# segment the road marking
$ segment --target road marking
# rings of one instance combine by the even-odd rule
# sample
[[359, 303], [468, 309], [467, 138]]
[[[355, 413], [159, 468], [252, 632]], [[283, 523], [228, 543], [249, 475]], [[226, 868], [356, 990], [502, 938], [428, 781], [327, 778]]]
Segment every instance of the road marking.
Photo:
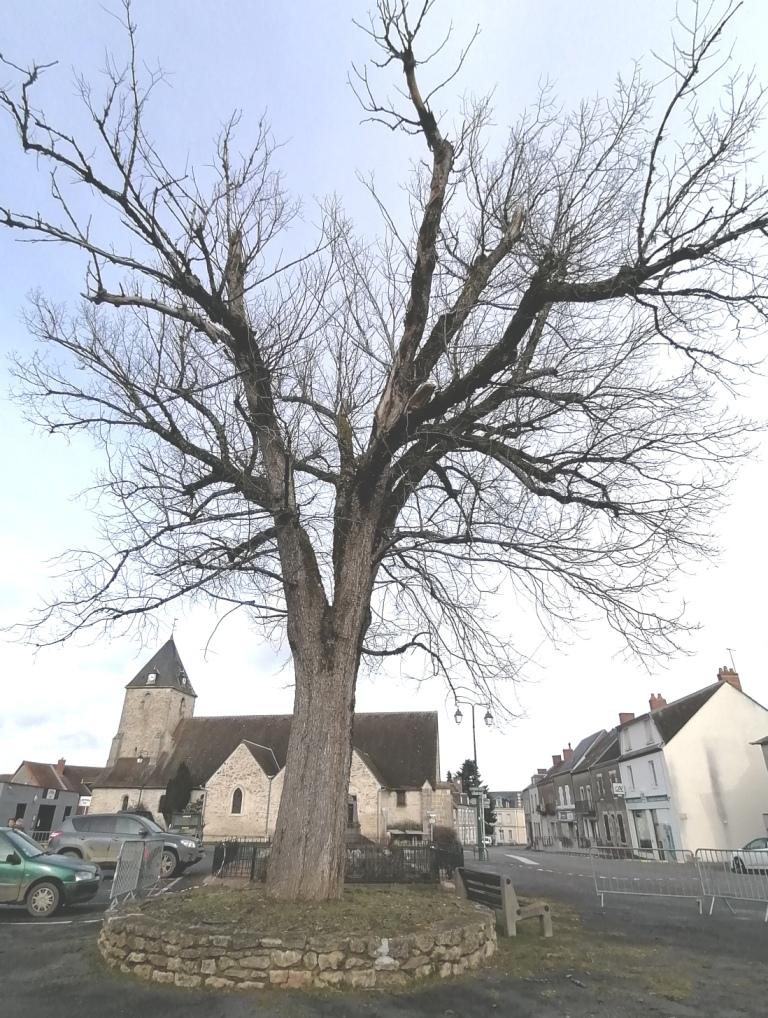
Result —
[[506, 853], [506, 857], [527, 865], [535, 866], [540, 868], [540, 863], [534, 860], [519, 856]]

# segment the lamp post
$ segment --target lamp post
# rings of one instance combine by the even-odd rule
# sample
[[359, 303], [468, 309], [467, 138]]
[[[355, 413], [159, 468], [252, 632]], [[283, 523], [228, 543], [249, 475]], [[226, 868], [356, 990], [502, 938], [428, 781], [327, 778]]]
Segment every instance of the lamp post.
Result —
[[138, 750], [136, 756], [136, 761], [141, 767], [139, 782], [140, 782], [138, 799], [136, 809], [140, 808], [141, 806], [142, 795], [145, 784], [148, 766], [150, 762], [148, 753], [143, 750]]
[[[487, 727], [492, 727], [494, 718], [488, 701], [479, 700], [469, 694], [473, 692], [462, 687], [454, 687], [453, 691], [456, 708], [453, 718], [458, 726], [463, 720], [462, 704], [470, 707], [472, 721], [473, 757], [476, 778], [479, 774], [477, 758], [475, 707], [485, 707], [485, 713], [483, 719]], [[487, 857], [485, 841], [484, 797], [482, 789], [470, 789], [470, 794], [475, 794], [477, 819], [478, 858], [484, 861]]]

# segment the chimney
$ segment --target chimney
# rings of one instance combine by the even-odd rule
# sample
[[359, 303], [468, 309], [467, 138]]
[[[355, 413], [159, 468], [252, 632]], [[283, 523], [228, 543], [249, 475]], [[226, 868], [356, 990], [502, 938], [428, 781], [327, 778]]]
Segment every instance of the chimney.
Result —
[[64, 758], [60, 758], [54, 768], [59, 776], [63, 776], [64, 772], [64, 769], [66, 761]]
[[649, 700], [649, 705], [651, 712], [667, 705], [666, 699], [659, 693], [652, 693]]
[[619, 719], [620, 725], [624, 725], [631, 721], [636, 717], [634, 713], [623, 713], [619, 713]]
[[723, 666], [718, 671], [717, 678], [720, 683], [726, 682], [741, 692], [742, 688], [738, 673], [734, 669]]
[[563, 749], [562, 754], [565, 762], [570, 762], [573, 756], [573, 750], [570, 743], [569, 743], [568, 747]]
[[560, 755], [559, 755], [554, 755], [552, 756], [553, 766], [558, 766], [563, 763], [562, 758]]

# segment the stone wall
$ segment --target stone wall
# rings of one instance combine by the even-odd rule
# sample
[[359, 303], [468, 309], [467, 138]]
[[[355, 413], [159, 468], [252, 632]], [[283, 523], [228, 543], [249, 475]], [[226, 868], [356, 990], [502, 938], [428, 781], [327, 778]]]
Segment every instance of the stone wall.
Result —
[[493, 915], [485, 909], [468, 907], [466, 918], [436, 925], [429, 930], [392, 937], [363, 936], [353, 937], [325, 936], [280, 938], [264, 936], [245, 931], [218, 932], [215, 927], [176, 926], [155, 920], [149, 915], [117, 915], [105, 917], [98, 943], [100, 952], [109, 966], [148, 981], [191, 988], [204, 986], [215, 989], [252, 990], [267, 988], [400, 988], [432, 975], [443, 978], [478, 968], [496, 951], [496, 935]]
[[122, 809], [123, 798], [127, 795], [129, 808], [136, 807], [140, 802], [141, 808], [151, 811], [158, 823], [163, 826], [164, 822], [159, 809], [160, 798], [165, 794], [165, 789], [140, 788], [94, 788], [88, 812], [95, 813], [115, 813]]
[[357, 752], [353, 750], [351, 762], [349, 784], [349, 794], [357, 797], [357, 817], [360, 828], [360, 832], [363, 836], [373, 840], [381, 838], [385, 833], [383, 825], [383, 819], [380, 809], [380, 800], [387, 794], [382, 791], [379, 783]]
[[[223, 763], [207, 782], [204, 815], [204, 835], [206, 839], [233, 837], [261, 837], [274, 833], [283, 787], [284, 769], [273, 778], [270, 792], [269, 779], [245, 745], [241, 743]], [[365, 837], [376, 839], [382, 835], [379, 807], [379, 784], [357, 753], [353, 752], [348, 792], [357, 797], [358, 817], [361, 832]], [[231, 814], [233, 792], [239, 787], [243, 793], [241, 814]]]
[[[206, 839], [232, 837], [263, 837], [274, 832], [283, 786], [283, 771], [279, 772], [271, 782], [246, 746], [242, 742], [207, 781], [204, 816], [204, 834]], [[243, 794], [241, 814], [231, 813], [233, 795], [236, 788], [240, 788]]]
[[193, 696], [173, 688], [137, 687], [127, 689], [117, 733], [113, 741], [107, 766], [112, 766], [118, 757], [134, 757], [139, 750], [145, 752], [154, 763], [162, 753], [171, 751], [173, 747], [173, 734], [180, 720], [193, 714], [195, 701]]

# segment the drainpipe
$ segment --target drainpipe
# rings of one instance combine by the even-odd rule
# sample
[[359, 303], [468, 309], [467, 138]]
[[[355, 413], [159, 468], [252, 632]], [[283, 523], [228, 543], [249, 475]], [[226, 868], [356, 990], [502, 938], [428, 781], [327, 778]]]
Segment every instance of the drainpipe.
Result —
[[265, 837], [269, 838], [269, 818], [270, 814], [271, 792], [272, 782], [275, 776], [270, 776], [268, 779], [268, 794], [265, 825]]

